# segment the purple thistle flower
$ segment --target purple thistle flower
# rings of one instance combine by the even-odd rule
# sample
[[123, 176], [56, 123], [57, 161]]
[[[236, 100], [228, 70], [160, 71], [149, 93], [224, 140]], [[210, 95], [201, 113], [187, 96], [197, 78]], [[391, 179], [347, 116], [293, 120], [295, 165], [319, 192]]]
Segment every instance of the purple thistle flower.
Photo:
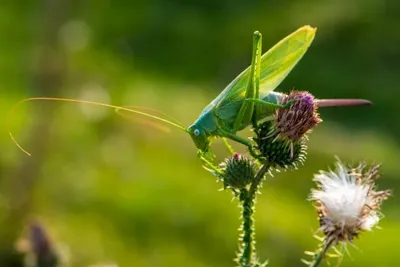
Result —
[[276, 110], [273, 120], [268, 120], [258, 126], [255, 130], [256, 136], [253, 140], [256, 142], [259, 153], [263, 157], [271, 164], [275, 167], [279, 167], [285, 169], [292, 167], [296, 167], [304, 162], [306, 153], [306, 146], [305, 142], [307, 139], [306, 135], [311, 129], [322, 121], [317, 111], [318, 106], [314, 98], [310, 93], [303, 91], [291, 91], [288, 95], [284, 95], [280, 100], [280, 104], [284, 105], [291, 104], [286, 108], [280, 108]]
[[317, 112], [318, 107], [314, 98], [311, 94], [305, 91], [291, 91], [290, 94], [282, 99], [280, 104], [284, 105], [290, 102], [295, 101], [289, 108], [282, 108], [277, 110], [275, 116], [276, 124], [276, 128], [279, 133], [285, 137], [292, 141], [297, 141], [306, 133], [322, 121], [319, 116]]

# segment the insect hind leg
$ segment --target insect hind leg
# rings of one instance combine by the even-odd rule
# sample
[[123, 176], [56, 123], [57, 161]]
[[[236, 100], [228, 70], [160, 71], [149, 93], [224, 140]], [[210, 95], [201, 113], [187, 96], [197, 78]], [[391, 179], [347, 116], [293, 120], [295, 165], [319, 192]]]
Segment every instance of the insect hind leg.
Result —
[[[249, 77], [248, 85], [246, 90], [245, 99], [253, 98], [258, 99], [259, 97], [259, 85], [261, 66], [262, 39], [262, 35], [257, 31], [253, 35], [253, 43], [252, 60]], [[248, 125], [254, 119], [256, 110], [255, 108], [255, 104], [251, 102], [244, 101], [241, 106], [233, 125], [233, 131], [235, 132], [239, 129], [241, 125]]]
[[270, 102], [259, 99], [253, 98], [249, 98], [245, 99], [245, 102], [256, 103], [254, 104], [259, 104], [270, 107], [275, 108], [287, 108], [294, 104], [295, 100], [290, 101], [284, 105]]

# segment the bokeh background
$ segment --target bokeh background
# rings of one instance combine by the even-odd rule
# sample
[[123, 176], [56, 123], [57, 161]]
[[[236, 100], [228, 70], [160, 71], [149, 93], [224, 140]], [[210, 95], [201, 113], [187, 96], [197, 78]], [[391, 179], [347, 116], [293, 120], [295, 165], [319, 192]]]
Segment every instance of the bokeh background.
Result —
[[[10, 127], [22, 146], [32, 153], [31, 157], [22, 153], [10, 139], [6, 125], [8, 113], [16, 102], [27, 97], [44, 96], [77, 98], [121, 105], [139, 105], [159, 110], [179, 119], [185, 125], [191, 124], [207, 104], [250, 62], [252, 33], [256, 30], [263, 32], [263, 51], [299, 27], [308, 24], [318, 27], [316, 38], [306, 55], [277, 90], [285, 92], [293, 88], [308, 90], [319, 98], [352, 97], [371, 99], [375, 104], [371, 107], [332, 108], [320, 110], [324, 121], [310, 136], [308, 161], [299, 171], [280, 173], [267, 180], [258, 199], [256, 218], [258, 253], [264, 259], [269, 259], [272, 266], [301, 266], [304, 250], [314, 250], [319, 242], [312, 235], [318, 227], [315, 210], [306, 200], [312, 186], [313, 174], [334, 164], [336, 154], [344, 162], [355, 164], [361, 160], [382, 163], [382, 177], [379, 188], [394, 188], [394, 197], [384, 203], [382, 228], [362, 235], [355, 243], [358, 248], [349, 247], [341, 266], [394, 266], [400, 264], [399, 252], [400, 216], [397, 195], [400, 167], [399, 117], [400, 81], [400, 3], [394, 0], [314, 1], [188, 1], [177, 0], [119, 1], [102, 0], [90, 1], [60, 0], [1, 1], [0, 5], [0, 111], [2, 115], [0, 141], [0, 267], [22, 266], [20, 250], [24, 248], [20, 238], [26, 236], [26, 226], [33, 220], [38, 221], [45, 227], [65, 266], [91, 266], [101, 264], [124, 266], [232, 266], [239, 223], [239, 210], [229, 191], [218, 191], [221, 187], [209, 173], [202, 169], [192, 142], [186, 134], [125, 113], [121, 117], [111, 109], [69, 103], [36, 101], [22, 104], [10, 119]], [[220, 144], [216, 143], [214, 147], [222, 159], [227, 154]]]

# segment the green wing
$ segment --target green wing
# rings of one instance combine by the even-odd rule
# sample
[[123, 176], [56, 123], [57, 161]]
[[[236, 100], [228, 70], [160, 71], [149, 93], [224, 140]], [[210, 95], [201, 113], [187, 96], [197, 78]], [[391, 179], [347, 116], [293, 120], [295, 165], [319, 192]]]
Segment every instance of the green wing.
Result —
[[[261, 59], [261, 71], [260, 78], [259, 97], [262, 98], [271, 92], [278, 86], [294, 67], [303, 56], [314, 39], [316, 29], [309, 26], [303, 26], [296, 31], [284, 38], [264, 54]], [[238, 110], [243, 102], [248, 84], [250, 73], [250, 67], [248, 67], [228, 85], [214, 101], [210, 104], [210, 108], [215, 106], [216, 115], [223, 119], [228, 119], [236, 116]]]

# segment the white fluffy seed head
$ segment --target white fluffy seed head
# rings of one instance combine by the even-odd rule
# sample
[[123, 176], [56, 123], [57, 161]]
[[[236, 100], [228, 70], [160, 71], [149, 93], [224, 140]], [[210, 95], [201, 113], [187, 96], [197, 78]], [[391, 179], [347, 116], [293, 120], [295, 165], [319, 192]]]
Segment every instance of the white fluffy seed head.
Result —
[[379, 209], [382, 201], [388, 197], [390, 193], [389, 191], [374, 191], [375, 181], [378, 177], [378, 166], [365, 170], [366, 165], [362, 164], [358, 167], [354, 169], [348, 169], [340, 162], [338, 162], [336, 170], [326, 172], [322, 171], [314, 176], [314, 180], [317, 184], [318, 188], [311, 191], [310, 200], [314, 201], [318, 212], [321, 226], [320, 229], [327, 237], [336, 241], [350, 241], [362, 231], [368, 231], [378, 224], [380, 217]]

